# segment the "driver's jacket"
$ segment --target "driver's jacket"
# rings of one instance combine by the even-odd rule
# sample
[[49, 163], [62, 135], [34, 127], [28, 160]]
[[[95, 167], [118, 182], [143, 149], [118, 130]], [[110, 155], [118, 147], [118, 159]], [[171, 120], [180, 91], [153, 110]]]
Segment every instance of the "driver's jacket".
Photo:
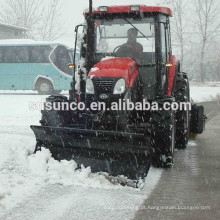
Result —
[[142, 63], [141, 62], [141, 56], [143, 52], [143, 47], [140, 43], [136, 42], [132, 43], [130, 42], [126, 42], [128, 43], [123, 44], [118, 50], [115, 54], [121, 57], [128, 57], [134, 59], [137, 63], [138, 64]]

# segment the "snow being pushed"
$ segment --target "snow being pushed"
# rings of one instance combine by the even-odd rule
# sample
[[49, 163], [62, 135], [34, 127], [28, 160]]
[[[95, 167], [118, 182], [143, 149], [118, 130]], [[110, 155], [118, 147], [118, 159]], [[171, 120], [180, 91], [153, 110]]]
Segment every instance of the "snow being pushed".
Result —
[[57, 161], [52, 157], [50, 152], [48, 149], [43, 148], [35, 154], [33, 154], [28, 157], [30, 174], [50, 184], [73, 185], [87, 186], [94, 187], [100, 187], [105, 188], [112, 187], [112, 185], [104, 176], [97, 174], [91, 173], [90, 167], [85, 168], [84, 166], [81, 166], [81, 169], [78, 169], [77, 163], [73, 160], [68, 161], [66, 160]]

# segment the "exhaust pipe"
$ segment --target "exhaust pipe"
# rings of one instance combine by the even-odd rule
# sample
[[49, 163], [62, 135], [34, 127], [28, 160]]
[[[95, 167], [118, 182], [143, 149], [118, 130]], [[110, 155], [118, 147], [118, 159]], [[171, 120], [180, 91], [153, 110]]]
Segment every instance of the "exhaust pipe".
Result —
[[89, 16], [87, 18], [87, 27], [88, 25], [87, 34], [87, 71], [88, 73], [93, 66], [94, 64], [94, 53], [95, 47], [94, 49], [95, 41], [95, 27], [94, 29], [95, 24], [93, 12], [93, 4], [92, 0], [89, 0]]
[[90, 16], [92, 14], [93, 8], [93, 4], [92, 0], [89, 0], [89, 10]]

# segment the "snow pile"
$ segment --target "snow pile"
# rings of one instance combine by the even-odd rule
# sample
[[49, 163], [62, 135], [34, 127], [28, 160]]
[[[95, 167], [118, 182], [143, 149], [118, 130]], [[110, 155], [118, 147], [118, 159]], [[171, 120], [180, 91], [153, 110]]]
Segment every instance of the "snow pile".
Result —
[[49, 150], [44, 148], [40, 151], [35, 154], [31, 154], [30, 151], [16, 148], [17, 149], [11, 150], [11, 156], [10, 160], [5, 162], [2, 166], [0, 170], [0, 197], [3, 197], [7, 194], [11, 194], [11, 186], [15, 186], [19, 182], [18, 179], [21, 179], [20, 183], [28, 182], [30, 181], [35, 184], [39, 184], [46, 183], [50, 184], [73, 185], [108, 188], [111, 187], [116, 187], [106, 179], [104, 175], [94, 174], [91, 173], [91, 169], [88, 167], [86, 168], [82, 166], [81, 169], [77, 169], [77, 163], [73, 160], [69, 161], [63, 160], [59, 162], [51, 157], [51, 154]]
[[96, 174], [92, 174], [90, 167], [86, 168], [82, 166], [81, 169], [77, 169], [77, 163], [73, 160], [68, 161], [66, 160], [58, 161], [52, 158], [49, 150], [43, 148], [42, 150], [28, 157], [30, 175], [31, 175], [39, 180], [51, 184], [71, 185], [87, 186], [94, 187], [100, 187], [104, 188], [115, 187], [102, 175]]
[[13, 198], [11, 202], [6, 200], [12, 195], [14, 195], [14, 197], [25, 197], [26, 193], [31, 188], [30, 186], [33, 182], [29, 174], [27, 169], [28, 165], [27, 156], [31, 153], [27, 150], [23, 149], [20, 152], [18, 148], [13, 148], [15, 149], [10, 148], [7, 153], [6, 155], [8, 160], [4, 160], [0, 167], [0, 209], [6, 205], [7, 206], [12, 204], [9, 203], [13, 203]]
[[22, 148], [14, 147], [16, 148], [10, 149], [10, 158], [3, 163], [0, 168], [0, 207], [8, 203], [3, 200], [14, 194], [14, 196], [19, 197], [19, 193], [25, 195], [25, 191], [34, 186], [34, 185], [40, 187], [46, 184], [57, 184], [65, 186], [70, 186], [70, 185], [90, 187], [96, 188], [113, 189], [121, 188], [123, 186], [117, 185], [113, 185], [104, 175], [94, 174], [91, 173], [91, 169], [88, 167], [86, 168], [82, 166], [81, 169], [77, 169], [77, 163], [73, 160], [69, 161], [63, 160], [59, 162], [53, 159], [49, 150], [44, 148], [40, 151], [34, 154], [29, 150]]

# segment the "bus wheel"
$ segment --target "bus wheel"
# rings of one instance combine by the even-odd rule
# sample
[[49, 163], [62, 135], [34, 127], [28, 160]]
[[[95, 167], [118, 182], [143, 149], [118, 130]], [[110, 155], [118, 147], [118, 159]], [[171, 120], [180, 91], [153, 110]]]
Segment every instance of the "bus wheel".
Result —
[[39, 80], [36, 86], [36, 88], [39, 94], [44, 95], [48, 95], [52, 94], [54, 89], [53, 90], [53, 86], [51, 82], [47, 80], [41, 79], [43, 80]]

